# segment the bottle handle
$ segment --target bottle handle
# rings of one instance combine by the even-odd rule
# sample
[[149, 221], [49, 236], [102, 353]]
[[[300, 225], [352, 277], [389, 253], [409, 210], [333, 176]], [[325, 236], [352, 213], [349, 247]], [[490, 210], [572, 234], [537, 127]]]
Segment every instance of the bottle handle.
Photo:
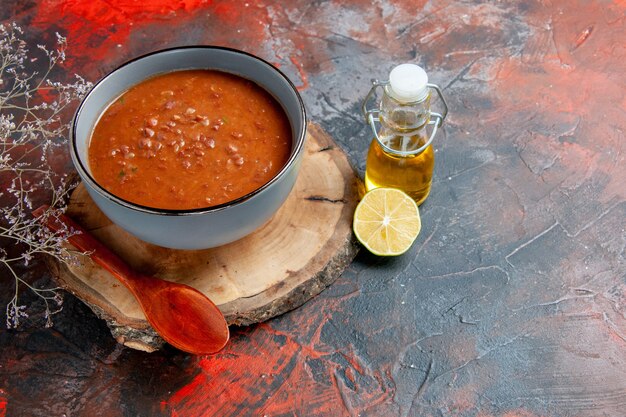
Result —
[[361, 109], [364, 116], [367, 121], [370, 116], [375, 114], [378, 121], [379, 109], [367, 109], [367, 105], [370, 100], [374, 95], [377, 88], [379, 87], [384, 88], [384, 86], [388, 85], [390, 81], [380, 81], [376, 79], [372, 81], [372, 86], [365, 98], [362, 104]]
[[377, 141], [385, 151], [394, 155], [402, 156], [406, 156], [418, 154], [424, 151], [433, 141], [439, 127], [441, 127], [448, 113], [448, 107], [441, 90], [436, 84], [427, 84], [428, 87], [436, 91], [443, 104], [444, 110], [442, 114], [430, 112], [431, 120], [426, 124], [433, 126], [432, 131], [426, 143], [416, 150], [408, 151], [401, 151], [393, 149], [384, 144], [378, 135], [375, 122], [380, 122], [380, 109], [368, 109], [367, 105], [378, 87], [383, 88], [389, 84], [389, 81], [372, 80], [372, 87], [368, 93], [362, 105], [362, 110], [363, 114], [370, 126]]
[[431, 145], [431, 144], [434, 139], [439, 127], [443, 123], [443, 118], [440, 114], [431, 112], [432, 119], [426, 125], [433, 125], [432, 131], [426, 143], [418, 149], [409, 151], [402, 151], [391, 148], [384, 144], [380, 137], [379, 138], [375, 124], [376, 121], [380, 122], [379, 117], [375, 117], [372, 113], [368, 114], [368, 121], [372, 129], [374, 135], [379, 144], [384, 150], [386, 152], [394, 155], [403, 156], [418, 155]]
[[438, 127], [442, 126], [443, 122], [447, 116], [448, 112], [448, 108], [447, 103], [440, 88], [440, 87], [435, 84], [430, 84], [430, 83], [426, 85], [428, 87], [435, 90], [437, 93], [443, 105], [443, 114], [435, 113], [430, 112], [432, 113], [430, 114], [434, 116], [434, 115], [439, 116]]

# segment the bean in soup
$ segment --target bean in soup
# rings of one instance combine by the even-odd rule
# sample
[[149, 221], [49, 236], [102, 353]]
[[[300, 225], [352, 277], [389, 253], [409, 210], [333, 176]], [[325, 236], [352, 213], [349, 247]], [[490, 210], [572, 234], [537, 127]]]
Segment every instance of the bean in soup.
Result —
[[93, 177], [100, 185], [113, 194], [128, 201], [148, 207], [166, 209], [192, 209], [218, 205], [241, 197], [259, 188], [273, 178], [285, 166], [291, 151], [291, 130], [289, 122], [279, 103], [265, 90], [251, 81], [225, 72], [210, 70], [184, 70], [160, 75], [142, 82], [127, 91], [108, 107], [95, 126], [89, 145], [89, 163]]

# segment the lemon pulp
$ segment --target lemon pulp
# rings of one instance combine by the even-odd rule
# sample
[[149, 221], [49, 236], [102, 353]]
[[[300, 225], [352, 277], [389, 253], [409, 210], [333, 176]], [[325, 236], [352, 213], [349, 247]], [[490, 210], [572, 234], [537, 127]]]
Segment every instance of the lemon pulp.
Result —
[[366, 194], [356, 208], [353, 223], [353, 229], [358, 240], [372, 253], [382, 256], [395, 256], [405, 253], [411, 246], [419, 234], [421, 227], [421, 223], [418, 206], [412, 198], [401, 190], [390, 188], [376, 188]]

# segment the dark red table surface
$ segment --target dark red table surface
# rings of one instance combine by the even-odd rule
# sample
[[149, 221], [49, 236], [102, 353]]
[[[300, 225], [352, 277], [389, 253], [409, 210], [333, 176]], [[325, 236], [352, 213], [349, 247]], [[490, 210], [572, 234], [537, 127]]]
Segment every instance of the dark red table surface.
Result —
[[[363, 252], [330, 288], [300, 308], [261, 325], [232, 330], [232, 341], [222, 353], [211, 357], [193, 357], [170, 348], [150, 355], [116, 345], [104, 323], [70, 293], [50, 330], [33, 318], [17, 330], [0, 331], [0, 416], [516, 416], [626, 416], [626, 201], [626, 2], [570, 0], [518, 1], [317, 1], [116, 1], [2, 0], [0, 21], [20, 23], [30, 46], [54, 43], [56, 31], [68, 38], [67, 62], [54, 75], [69, 80], [75, 72], [94, 82], [124, 61], [147, 52], [177, 45], [212, 44], [244, 49], [274, 63], [299, 86], [311, 121], [320, 124], [341, 145], [362, 177], [371, 133], [359, 112], [372, 78], [385, 79], [392, 66], [408, 61], [422, 65], [447, 96], [451, 112], [437, 143], [435, 178], [431, 195], [421, 209], [423, 229], [414, 247], [404, 256], [385, 260]], [[54, 285], [41, 265], [24, 271], [24, 278], [42, 285]], [[3, 307], [11, 297], [12, 280], [3, 271], [0, 295]]]

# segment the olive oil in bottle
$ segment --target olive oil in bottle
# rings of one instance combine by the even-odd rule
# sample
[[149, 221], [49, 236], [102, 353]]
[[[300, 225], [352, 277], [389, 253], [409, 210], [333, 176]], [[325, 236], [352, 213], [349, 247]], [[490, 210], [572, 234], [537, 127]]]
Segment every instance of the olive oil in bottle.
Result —
[[[447, 113], [447, 107], [438, 87], [428, 83], [428, 77], [421, 67], [411, 64], [402, 64], [393, 69], [387, 82], [375, 82], [363, 105], [364, 113], [373, 130], [374, 138], [370, 146], [366, 163], [365, 186], [367, 192], [374, 188], [387, 187], [401, 189], [414, 199], [419, 206], [428, 196], [431, 188], [434, 165], [434, 153], [432, 142], [436, 133]], [[431, 89], [437, 91], [445, 107], [444, 115], [430, 111]], [[366, 105], [378, 86], [383, 88], [383, 96], [378, 110], [367, 110]], [[376, 129], [375, 120], [380, 121], [380, 130]], [[427, 126], [431, 126], [431, 132], [427, 132]]]
[[[366, 163], [365, 186], [367, 191], [375, 188], [384, 187], [398, 188], [406, 192], [419, 205], [426, 199], [430, 191], [434, 165], [434, 152], [431, 144], [419, 154], [413, 154], [405, 156], [396, 155], [385, 151], [377, 140], [373, 140], [370, 146]], [[405, 139], [411, 143], [411, 147], [416, 149], [424, 145], [428, 139], [424, 136], [417, 134]], [[392, 141], [400, 141], [405, 138], [398, 136]]]

